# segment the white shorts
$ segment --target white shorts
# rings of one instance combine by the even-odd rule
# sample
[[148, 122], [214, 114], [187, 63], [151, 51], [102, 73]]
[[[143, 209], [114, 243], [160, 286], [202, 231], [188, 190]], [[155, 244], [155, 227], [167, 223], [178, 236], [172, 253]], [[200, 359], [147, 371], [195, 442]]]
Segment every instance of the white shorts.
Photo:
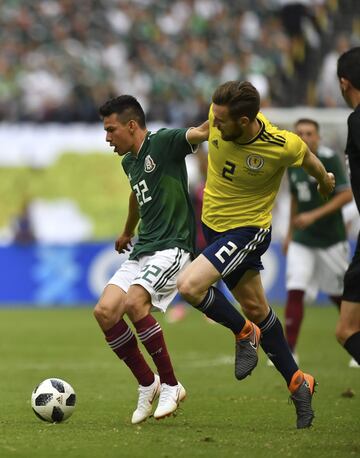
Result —
[[113, 284], [118, 286], [126, 292], [127, 292], [130, 286], [135, 284], [140, 285], [150, 294], [152, 305], [164, 312], [175, 296], [177, 292], [176, 284], [178, 275], [183, 268], [191, 262], [190, 254], [184, 250], [179, 248], [166, 249], [168, 250], [157, 251], [150, 255], [143, 255], [137, 260], [126, 260], [109, 281], [108, 284]]
[[349, 243], [345, 241], [333, 245], [327, 248], [315, 248], [306, 246], [295, 242], [290, 242], [287, 255], [286, 286], [287, 290], [299, 290], [306, 291], [306, 300], [314, 300], [318, 294], [319, 290], [329, 295], [340, 296], [343, 292], [343, 279], [349, 263], [350, 248]]

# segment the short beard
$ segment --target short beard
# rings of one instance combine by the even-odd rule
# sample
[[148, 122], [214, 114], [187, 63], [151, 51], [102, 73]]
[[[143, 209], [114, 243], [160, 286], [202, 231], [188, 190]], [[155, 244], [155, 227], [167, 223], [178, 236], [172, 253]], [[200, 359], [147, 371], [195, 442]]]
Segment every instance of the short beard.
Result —
[[221, 135], [222, 139], [225, 141], [234, 141], [243, 135], [243, 129], [239, 127], [239, 129], [238, 131], [231, 134], [226, 134], [225, 136], [222, 132]]

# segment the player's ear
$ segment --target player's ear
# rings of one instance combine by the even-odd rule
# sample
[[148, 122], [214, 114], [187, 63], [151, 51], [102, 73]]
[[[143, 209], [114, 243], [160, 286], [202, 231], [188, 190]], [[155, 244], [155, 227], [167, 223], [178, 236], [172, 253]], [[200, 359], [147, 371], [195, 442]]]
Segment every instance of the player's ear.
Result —
[[135, 130], [137, 125], [136, 121], [132, 120], [130, 120], [127, 125], [130, 132], [130, 133], [134, 133]]
[[241, 125], [241, 127], [246, 127], [250, 122], [249, 118], [246, 116], [241, 116], [239, 119], [239, 125]]
[[345, 79], [346, 78], [341, 77], [339, 80], [340, 87], [342, 91], [346, 91], [349, 87], [350, 83], [349, 80]]

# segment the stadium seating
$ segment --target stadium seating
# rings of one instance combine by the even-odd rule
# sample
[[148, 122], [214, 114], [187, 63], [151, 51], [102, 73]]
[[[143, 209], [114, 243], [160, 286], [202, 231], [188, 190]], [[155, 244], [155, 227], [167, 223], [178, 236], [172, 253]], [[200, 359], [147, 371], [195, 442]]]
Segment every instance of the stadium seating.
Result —
[[341, 99], [331, 100], [323, 96], [317, 85], [325, 57], [337, 50], [337, 38], [343, 34], [349, 46], [359, 44], [359, 30], [360, 18], [358, 1], [319, 0], [312, 2], [245, 0], [238, 2], [230, 0], [196, 0], [192, 1], [120, 0], [116, 1], [94, 0], [71, 2], [65, 0], [30, 2], [4, 0], [0, 6], [0, 35], [2, 46], [0, 61], [0, 121], [54, 121], [67, 123], [76, 121], [93, 122], [98, 121], [97, 108], [109, 95], [132, 93], [137, 95], [147, 111], [148, 119], [183, 125], [203, 119], [213, 89], [220, 82], [231, 79], [250, 79], [259, 88], [264, 105], [282, 107], [300, 105], [342, 105]]

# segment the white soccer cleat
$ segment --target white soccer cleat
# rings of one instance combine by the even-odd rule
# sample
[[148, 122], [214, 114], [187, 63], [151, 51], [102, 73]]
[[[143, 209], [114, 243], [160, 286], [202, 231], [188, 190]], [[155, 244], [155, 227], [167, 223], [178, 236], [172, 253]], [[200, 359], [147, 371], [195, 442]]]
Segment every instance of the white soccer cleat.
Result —
[[139, 395], [137, 407], [133, 413], [131, 423], [136, 424], [140, 423], [144, 421], [151, 415], [152, 409], [152, 404], [155, 399], [159, 396], [160, 392], [160, 379], [158, 375], [154, 374], [155, 379], [153, 383], [149, 386], [145, 386], [139, 385], [138, 392], [139, 390]]
[[350, 358], [352, 359], [349, 362], [349, 367], [352, 368], [360, 368], [360, 366], [354, 358]]
[[180, 401], [184, 400], [186, 396], [186, 391], [179, 381], [178, 384], [174, 386], [167, 385], [166, 383], [161, 384], [160, 395], [158, 405], [154, 413], [154, 419], [161, 419], [166, 417], [170, 415], [176, 411], [179, 405]]

